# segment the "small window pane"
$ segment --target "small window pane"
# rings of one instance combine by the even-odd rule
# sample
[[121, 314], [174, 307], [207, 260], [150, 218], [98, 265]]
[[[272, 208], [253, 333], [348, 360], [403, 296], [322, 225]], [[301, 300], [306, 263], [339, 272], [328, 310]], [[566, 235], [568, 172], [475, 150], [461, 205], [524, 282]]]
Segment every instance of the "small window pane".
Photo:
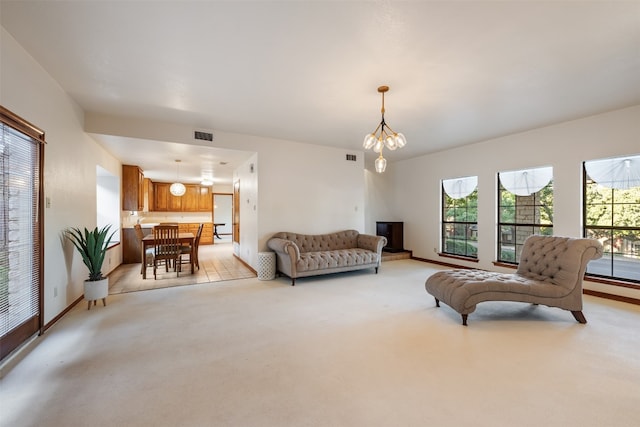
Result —
[[[598, 240], [603, 244], [604, 254], [602, 258], [590, 262], [587, 267], [587, 273], [608, 278], [631, 281], [640, 283], [640, 186], [634, 186], [637, 181], [631, 176], [624, 175], [628, 170], [623, 167], [613, 167], [609, 170], [595, 168], [597, 164], [612, 165], [624, 165], [626, 161], [637, 162], [640, 158], [631, 156], [614, 159], [608, 159], [585, 162], [583, 170], [584, 178], [583, 198], [584, 202], [584, 236]], [[588, 175], [589, 166], [597, 174], [595, 178]]]

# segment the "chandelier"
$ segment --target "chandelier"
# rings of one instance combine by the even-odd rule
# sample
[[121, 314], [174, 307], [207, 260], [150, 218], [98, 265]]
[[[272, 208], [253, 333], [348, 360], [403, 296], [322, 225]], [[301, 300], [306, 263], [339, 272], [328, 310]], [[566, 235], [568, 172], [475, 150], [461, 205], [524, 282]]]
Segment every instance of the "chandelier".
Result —
[[182, 160], [175, 160], [177, 167], [177, 179], [175, 183], [171, 184], [170, 188], [169, 190], [172, 195], [178, 197], [183, 196], [186, 192], [186, 188], [183, 184], [179, 182], [179, 165], [181, 161]]
[[366, 150], [373, 148], [374, 152], [379, 153], [379, 157], [375, 160], [375, 166], [376, 172], [381, 173], [385, 171], [387, 162], [382, 153], [383, 149], [385, 146], [392, 151], [405, 146], [406, 144], [406, 139], [403, 134], [394, 132], [385, 121], [384, 116], [385, 111], [384, 104], [384, 94], [389, 90], [389, 86], [380, 86], [377, 91], [382, 94], [381, 122], [373, 132], [369, 134], [367, 134], [364, 140], [363, 147]]

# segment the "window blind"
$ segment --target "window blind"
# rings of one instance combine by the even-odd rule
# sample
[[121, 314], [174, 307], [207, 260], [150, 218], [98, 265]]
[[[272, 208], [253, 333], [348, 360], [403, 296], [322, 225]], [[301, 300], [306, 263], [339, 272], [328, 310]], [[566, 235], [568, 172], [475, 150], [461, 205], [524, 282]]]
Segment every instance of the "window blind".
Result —
[[41, 230], [39, 206], [41, 177], [40, 170], [41, 141], [37, 140], [7, 124], [2, 120], [0, 132], [0, 191], [2, 195], [2, 203], [0, 207], [0, 330], [1, 358], [27, 338], [38, 330], [40, 324], [41, 300]]

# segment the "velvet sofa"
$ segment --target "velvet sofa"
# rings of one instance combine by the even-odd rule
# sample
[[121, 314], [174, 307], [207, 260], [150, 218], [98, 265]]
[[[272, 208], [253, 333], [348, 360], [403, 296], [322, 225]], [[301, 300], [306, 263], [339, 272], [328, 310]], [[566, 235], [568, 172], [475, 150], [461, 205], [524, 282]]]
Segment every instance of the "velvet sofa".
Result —
[[276, 268], [278, 273], [284, 274], [291, 278], [293, 287], [297, 278], [364, 269], [373, 268], [377, 274], [382, 256], [382, 248], [386, 245], [387, 241], [386, 237], [362, 234], [355, 230], [346, 230], [332, 233], [316, 235], [310, 235], [287, 232], [278, 232], [268, 240], [267, 246], [276, 253]]

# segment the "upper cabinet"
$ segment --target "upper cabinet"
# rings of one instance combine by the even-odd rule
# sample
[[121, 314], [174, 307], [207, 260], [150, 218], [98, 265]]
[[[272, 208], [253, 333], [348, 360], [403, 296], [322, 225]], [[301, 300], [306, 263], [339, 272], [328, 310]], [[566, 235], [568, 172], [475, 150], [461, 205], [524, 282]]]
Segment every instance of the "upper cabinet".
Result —
[[212, 212], [213, 206], [213, 196], [211, 191], [211, 187], [207, 186], [199, 186], [198, 203], [198, 211], [207, 212]]
[[144, 181], [145, 207], [144, 212], [154, 211], [155, 209], [154, 205], [155, 201], [154, 187], [153, 183], [150, 179], [146, 178], [145, 177]]
[[122, 176], [122, 209], [132, 211], [144, 211], [144, 178], [143, 171], [137, 166], [127, 165], [123, 165]]
[[153, 183], [153, 190], [154, 196], [153, 211], [184, 212], [212, 212], [212, 197], [211, 188], [194, 184], [185, 184], [186, 192], [183, 196], [178, 197], [171, 194], [169, 190], [171, 184], [167, 183]]
[[181, 211], [192, 212], [198, 212], [198, 207], [199, 185], [185, 185], [186, 191], [184, 195], [180, 197], [181, 201]]

